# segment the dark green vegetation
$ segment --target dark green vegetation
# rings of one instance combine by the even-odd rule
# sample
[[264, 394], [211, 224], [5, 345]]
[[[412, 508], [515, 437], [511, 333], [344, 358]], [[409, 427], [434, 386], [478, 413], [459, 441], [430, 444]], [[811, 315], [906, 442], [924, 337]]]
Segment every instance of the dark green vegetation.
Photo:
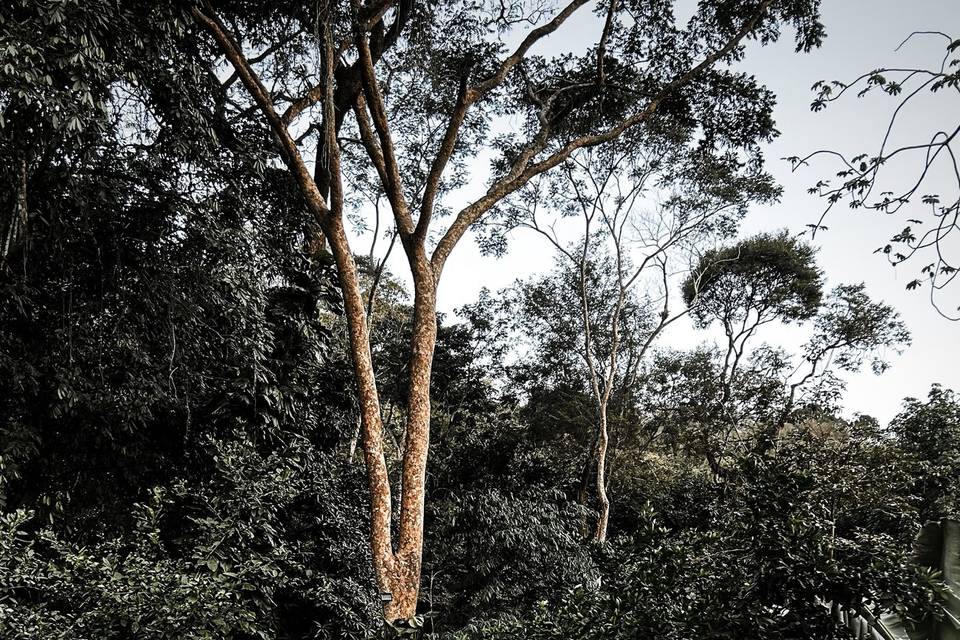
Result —
[[[370, 510], [344, 300], [335, 267], [265, 124], [235, 104], [228, 70], [208, 64], [210, 44], [190, 19], [190, 4], [21, 1], [0, 8], [0, 536], [0, 637], [15, 639], [363, 638], [385, 632], [370, 548]], [[564, 264], [439, 321], [430, 387], [430, 460], [425, 483], [425, 537], [417, 618], [421, 633], [450, 638], [724, 638], [744, 640], [851, 637], [829, 610], [888, 611], [928, 629], [942, 616], [943, 576], [912, 560], [913, 543], [922, 524], [959, 516], [960, 399], [936, 386], [927, 399], [909, 400], [891, 426], [837, 417], [842, 383], [835, 373], [869, 364], [879, 371], [909, 337], [894, 311], [850, 284], [826, 291], [811, 248], [782, 233], [732, 241], [735, 220], [682, 248], [692, 256], [681, 296], [699, 326], [721, 328], [721, 345], [678, 351], [650, 347], [659, 307], [642, 286], [624, 293], [622, 272], [600, 252], [570, 268]], [[702, 203], [772, 195], [756, 156], [743, 168], [725, 145], [757, 153], [757, 142], [771, 135], [770, 96], [745, 77], [718, 73], [656, 120], [655, 144], [674, 145], [687, 194], [695, 182], [709, 192], [673, 211], [683, 221]], [[382, 412], [386, 464], [396, 482], [405, 444], [412, 302], [397, 279], [358, 256]], [[319, 19], [319, 7], [290, 3], [217, 2], [234, 27], [258, 25], [264, 41], [305, 48], [311, 33], [289, 31]], [[597, 410], [582, 349], [582, 316], [594, 337], [588, 348], [601, 370], [607, 361], [605, 488], [611, 506], [605, 543], [591, 543], [596, 508], [587, 472], [595, 465]], [[812, 336], [797, 355], [758, 342], [756, 329], [769, 323], [800, 323]], [[815, 45], [820, 34], [812, 2], [781, 2], [777, 16], [799, 28], [800, 48]], [[578, 135], [596, 124], [573, 117], [593, 109], [589, 90], [550, 114], [556, 136]], [[691, 28], [710, 45], [756, 3], [717, 2], [710, 20]], [[745, 104], [743, 112], [704, 113], [714, 92], [733, 87]], [[461, 33], [438, 34], [425, 28], [415, 32], [457, 62]], [[455, 84], [457, 72], [429, 57], [440, 88]], [[700, 121], [710, 122], [711, 143], [686, 153]], [[651, 3], [643, 17], [660, 34], [661, 3]], [[277, 62], [276, 75], [297, 73], [295, 56]], [[443, 110], [427, 90], [408, 99]], [[753, 185], [720, 193], [733, 174]], [[628, 107], [622, 95], [605, 113], [612, 118]], [[417, 9], [419, 24], [437, 28], [429, 11]], [[773, 39], [779, 24], [765, 24], [756, 37]], [[592, 56], [566, 65], [592, 73]], [[465, 123], [472, 137], [486, 132], [479, 119]], [[677, 50], [678, 65], [701, 52]], [[412, 115], [407, 146], [418, 148]], [[708, 175], [691, 170], [710, 158]], [[500, 138], [507, 160], [516, 149]]]

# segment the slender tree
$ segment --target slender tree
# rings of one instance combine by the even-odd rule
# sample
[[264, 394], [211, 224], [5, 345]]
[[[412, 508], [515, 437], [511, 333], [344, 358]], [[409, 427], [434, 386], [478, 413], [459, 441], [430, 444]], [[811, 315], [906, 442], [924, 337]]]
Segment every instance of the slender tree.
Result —
[[[690, 267], [687, 259], [703, 244], [732, 231], [749, 201], [773, 198], [777, 192], [766, 175], [732, 164], [705, 165], [703, 155], [664, 141], [649, 149], [634, 140], [576, 154], [550, 179], [531, 184], [515, 207], [510, 226], [533, 230], [553, 247], [558, 258], [558, 299], [552, 306], [563, 306], [575, 300], [572, 322], [579, 337], [576, 346], [594, 405], [595, 433], [584, 460], [580, 494], [584, 506], [592, 486], [598, 513], [591, 537], [598, 544], [606, 540], [610, 509], [607, 460], [610, 447], [610, 404], [616, 396], [623, 401], [635, 383], [646, 355], [666, 328], [685, 315], [696, 302], [692, 297], [685, 307], [670, 296]], [[563, 217], [576, 217], [581, 238], [572, 244], [563, 241], [556, 228]]]

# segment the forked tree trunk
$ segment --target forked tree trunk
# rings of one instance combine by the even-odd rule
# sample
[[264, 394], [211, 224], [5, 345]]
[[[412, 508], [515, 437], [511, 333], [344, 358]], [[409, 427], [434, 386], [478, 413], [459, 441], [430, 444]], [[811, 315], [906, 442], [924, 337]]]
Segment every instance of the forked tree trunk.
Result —
[[430, 381], [436, 334], [436, 287], [428, 262], [417, 259], [415, 269], [415, 295], [408, 398], [406, 436], [401, 474], [401, 500], [396, 551], [393, 547], [391, 487], [383, 449], [383, 427], [379, 397], [374, 374], [366, 315], [355, 262], [341, 222], [332, 218], [324, 230], [337, 265], [338, 278], [342, 289], [360, 410], [363, 453], [367, 470], [371, 504], [371, 553], [376, 580], [381, 593], [390, 594], [391, 599], [384, 604], [384, 617], [390, 621], [410, 619], [415, 615], [419, 589], [422, 555], [425, 474], [429, 441], [430, 417]]

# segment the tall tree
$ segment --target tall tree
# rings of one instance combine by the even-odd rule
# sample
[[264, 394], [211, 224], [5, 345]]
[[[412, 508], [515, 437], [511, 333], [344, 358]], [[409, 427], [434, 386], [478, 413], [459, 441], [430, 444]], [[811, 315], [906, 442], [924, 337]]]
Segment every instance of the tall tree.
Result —
[[[691, 143], [716, 152], [754, 147], [768, 132], [770, 96], [753, 78], [724, 66], [741, 58], [747, 41], [773, 42], [786, 24], [796, 27], [798, 49], [816, 47], [822, 35], [816, 0], [726, 0], [701, 4], [686, 25], [676, 20], [672, 2], [602, 2], [594, 45], [584, 54], [544, 58], [533, 53], [588, 2], [572, 0], [554, 12], [520, 3], [420, 5], [410, 0], [386, 0], [364, 4], [355, 0], [348, 6], [331, 3], [317, 7], [288, 3], [262, 8], [227, 2], [192, 7], [191, 16], [216, 44], [206, 64], [219, 69], [238, 115], [257, 114], [268, 126], [281, 155], [335, 260], [346, 313], [361, 416], [363, 448], [371, 499], [371, 550], [379, 588], [390, 595], [383, 612], [388, 619], [409, 619], [415, 614], [419, 588], [423, 537], [424, 490], [430, 426], [430, 376], [437, 329], [437, 288], [445, 263], [463, 236], [497, 204], [536, 177], [564, 163], [576, 150], [604, 145], [633, 130], [684, 128]], [[414, 293], [405, 436], [400, 477], [400, 501], [396, 535], [392, 527], [393, 493], [384, 456], [380, 402], [358, 272], [345, 223], [347, 171], [358, 162], [372, 165], [389, 204], [412, 279]], [[488, 150], [496, 157], [486, 191], [457, 210], [444, 229], [433, 224], [451, 204], [445, 197], [464, 174], [466, 160]], [[315, 132], [318, 138], [317, 162], [311, 171], [302, 144]], [[509, 116], [522, 123], [515, 133], [490, 135]], [[222, 55], [233, 71], [219, 67]], [[246, 92], [235, 91], [238, 79]]]

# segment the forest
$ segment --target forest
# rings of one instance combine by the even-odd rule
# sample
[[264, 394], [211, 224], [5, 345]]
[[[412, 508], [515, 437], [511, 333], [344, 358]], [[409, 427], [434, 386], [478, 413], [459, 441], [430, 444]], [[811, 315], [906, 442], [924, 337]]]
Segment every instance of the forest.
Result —
[[[911, 345], [911, 330], [898, 309], [819, 263], [820, 232], [855, 209], [859, 225], [884, 215], [899, 226], [883, 247], [850, 248], [851, 260], [887, 260], [912, 274], [904, 284], [933, 315], [946, 345], [958, 328], [949, 301], [960, 199], [956, 154], [960, 119], [913, 142], [887, 144], [901, 109], [919, 96], [944, 101], [960, 96], [960, 39], [924, 32], [941, 53], [925, 68], [864, 69], [860, 78], [826, 79], [809, 93], [813, 111], [877, 97], [893, 117], [859, 155], [831, 149], [785, 159], [812, 174], [808, 233], [744, 228], [747, 212], [784, 196], [764, 151], [779, 134], [775, 94], [751, 71], [751, 62], [784, 39], [797, 59], [818, 49], [831, 31], [820, 0], [275, 0], [8, 0], [0, 5], [0, 637], [4, 640], [278, 640], [371, 638], [585, 640], [956, 640], [960, 633], [960, 395], [935, 382], [922, 397], [904, 397], [892, 421], [844, 410], [849, 376], [883, 374]], [[470, 245], [482, 253], [470, 276], [483, 285], [485, 264], [537, 255], [536, 270], [450, 311], [444, 297], [465, 284], [462, 269], [444, 268]], [[911, 177], [903, 187], [892, 166], [906, 157]], [[695, 337], [681, 345], [670, 337], [680, 326]], [[783, 344], [772, 338], [781, 329], [800, 339]]]

